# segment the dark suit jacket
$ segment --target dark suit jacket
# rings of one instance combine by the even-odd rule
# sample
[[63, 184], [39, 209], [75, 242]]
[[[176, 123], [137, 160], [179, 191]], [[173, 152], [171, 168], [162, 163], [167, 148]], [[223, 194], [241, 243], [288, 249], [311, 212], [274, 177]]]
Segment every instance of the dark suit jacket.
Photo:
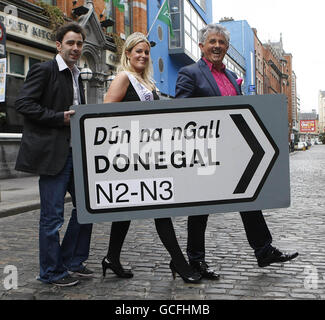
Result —
[[[221, 94], [217, 84], [208, 66], [202, 58], [197, 63], [181, 68], [178, 74], [176, 85], [176, 98], [189, 98], [202, 97], [217, 96], [221, 96]], [[242, 95], [240, 86], [236, 83], [237, 76], [235, 73], [227, 69], [225, 71], [227, 77], [234, 86], [238, 95]]]
[[[64, 111], [68, 111], [73, 102], [73, 82], [71, 72], [67, 69], [60, 72], [56, 60], [53, 60], [33, 65], [29, 71], [26, 80], [16, 101], [15, 106], [18, 112], [24, 115], [24, 126], [23, 135], [15, 169], [19, 171], [23, 171], [43, 175], [56, 175], [63, 169], [69, 152], [70, 142], [70, 127], [64, 125]], [[79, 83], [81, 103], [85, 103], [83, 85], [79, 76]]]

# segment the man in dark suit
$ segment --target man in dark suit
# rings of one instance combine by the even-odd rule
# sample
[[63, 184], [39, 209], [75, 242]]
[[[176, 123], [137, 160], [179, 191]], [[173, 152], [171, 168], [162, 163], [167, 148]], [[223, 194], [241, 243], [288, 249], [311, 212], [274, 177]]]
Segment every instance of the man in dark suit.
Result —
[[[230, 34], [222, 25], [216, 24], [211, 24], [199, 31], [199, 44], [202, 54], [202, 58], [196, 63], [182, 68], [179, 72], [176, 87], [176, 98], [186, 98], [216, 96], [228, 96], [241, 95], [240, 79], [237, 83], [237, 77], [235, 73], [225, 68], [223, 61], [229, 46]], [[264, 267], [276, 262], [284, 262], [292, 259], [298, 256], [297, 252], [290, 254], [283, 253], [271, 245], [272, 241], [272, 237], [263, 216], [261, 211], [240, 212], [249, 244], [254, 250], [259, 267]], [[199, 216], [189, 216], [188, 221], [188, 233], [187, 252], [190, 263], [197, 271], [201, 272], [202, 276], [209, 279], [218, 279], [219, 275], [205, 263], [205, 232], [207, 224], [208, 215], [201, 215]]]
[[40, 176], [39, 185], [41, 205], [39, 231], [39, 247], [40, 271], [39, 280], [61, 286], [70, 286], [78, 283], [78, 279], [71, 277], [70, 273], [75, 273], [81, 276], [88, 277], [92, 275], [92, 271], [86, 268], [82, 263], [88, 259], [92, 228], [91, 224], [80, 225], [77, 220], [76, 210], [74, 207], [61, 246], [60, 242], [59, 231], [64, 221], [64, 198], [68, 190], [75, 208], [75, 198], [72, 163], [72, 151], [70, 143], [70, 118], [75, 112], [68, 109], [72, 105], [85, 103], [84, 93], [79, 71], [76, 64], [80, 57], [85, 37], [85, 31], [76, 23], [70, 23], [61, 27], [57, 32], [56, 38], [57, 54], [53, 60], [33, 65], [29, 71], [22, 89], [15, 104], [17, 111], [24, 115], [24, 130], [16, 165], [16, 170], [32, 173]]

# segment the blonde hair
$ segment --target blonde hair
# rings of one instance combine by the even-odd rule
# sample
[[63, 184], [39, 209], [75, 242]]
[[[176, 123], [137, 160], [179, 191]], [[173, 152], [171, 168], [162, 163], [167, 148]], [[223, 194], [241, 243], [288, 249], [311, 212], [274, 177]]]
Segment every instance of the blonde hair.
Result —
[[142, 42], [148, 43], [149, 49], [151, 48], [150, 43], [143, 33], [135, 32], [128, 36], [124, 44], [120, 61], [120, 65], [119, 65], [117, 70], [118, 72], [125, 71], [129, 72], [135, 76], [137, 80], [144, 84], [147, 87], [152, 90], [156, 89], [155, 83], [153, 79], [153, 71], [152, 60], [149, 54], [149, 60], [147, 65], [141, 76], [133, 69], [129, 62], [126, 52], [131, 52], [134, 47], [138, 44]]

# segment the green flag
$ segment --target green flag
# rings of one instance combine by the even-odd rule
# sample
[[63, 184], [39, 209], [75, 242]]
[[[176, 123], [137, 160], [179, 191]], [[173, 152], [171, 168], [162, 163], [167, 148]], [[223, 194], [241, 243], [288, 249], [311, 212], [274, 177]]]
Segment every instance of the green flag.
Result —
[[174, 35], [172, 25], [170, 12], [169, 7], [168, 0], [165, 0], [165, 1], [162, 6], [160, 10], [160, 12], [158, 16], [158, 19], [168, 25], [170, 34], [171, 37], [174, 38]]
[[118, 8], [119, 11], [124, 12], [125, 8], [124, 7], [124, 3], [121, 3], [125, 1], [121, 0], [113, 0], [113, 2], [114, 6]]

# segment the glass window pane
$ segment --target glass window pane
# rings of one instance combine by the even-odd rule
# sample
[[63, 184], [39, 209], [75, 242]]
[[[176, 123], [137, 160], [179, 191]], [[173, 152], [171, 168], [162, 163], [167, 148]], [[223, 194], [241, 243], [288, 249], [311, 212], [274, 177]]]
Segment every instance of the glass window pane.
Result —
[[29, 57], [29, 68], [36, 63], [42, 62], [40, 61], [42, 60], [38, 59], [35, 58]]
[[187, 16], [190, 20], [191, 16], [191, 7], [188, 1], [186, 1], [188, 0], [184, 1], [184, 12], [185, 16]]
[[190, 34], [191, 32], [191, 25], [189, 20], [185, 17], [184, 20], [184, 27], [186, 32]]
[[202, 29], [202, 22], [200, 18], [199, 17], [198, 22], [197, 29], [200, 30]]
[[198, 30], [202, 29], [205, 25], [205, 24], [201, 18], [199, 18], [198, 21]]
[[198, 41], [198, 34], [196, 29], [192, 24], [192, 35], [193, 41], [194, 39], [197, 43]]
[[179, 0], [169, 0], [169, 5], [171, 12], [171, 13], [176, 12], [180, 12], [180, 7]]
[[191, 45], [191, 40], [190, 36], [186, 33], [185, 34], [185, 49], [190, 52], [191, 52], [192, 44]]
[[12, 53], [10, 53], [10, 73], [17, 73], [15, 74], [25, 75], [24, 64], [24, 56]]
[[197, 46], [196, 42], [192, 40], [192, 48], [191, 52], [196, 58], [197, 54]]
[[170, 36], [170, 48], [177, 48], [181, 47], [180, 31], [174, 31], [174, 36], [176, 37], [172, 38]]
[[124, 32], [126, 37], [130, 35], [131, 31], [131, 22], [130, 24], [131, 18], [130, 14], [131, 16], [130, 4], [124, 2]]
[[171, 14], [172, 24], [173, 30], [179, 30], [180, 28], [180, 13], [174, 13], [176, 14]]
[[191, 21], [196, 27], [197, 25], [197, 19], [198, 15], [193, 7], [191, 7]]
[[42, 0], [44, 3], [49, 4], [54, 6], [55, 4], [56, 6], [56, 0]]

